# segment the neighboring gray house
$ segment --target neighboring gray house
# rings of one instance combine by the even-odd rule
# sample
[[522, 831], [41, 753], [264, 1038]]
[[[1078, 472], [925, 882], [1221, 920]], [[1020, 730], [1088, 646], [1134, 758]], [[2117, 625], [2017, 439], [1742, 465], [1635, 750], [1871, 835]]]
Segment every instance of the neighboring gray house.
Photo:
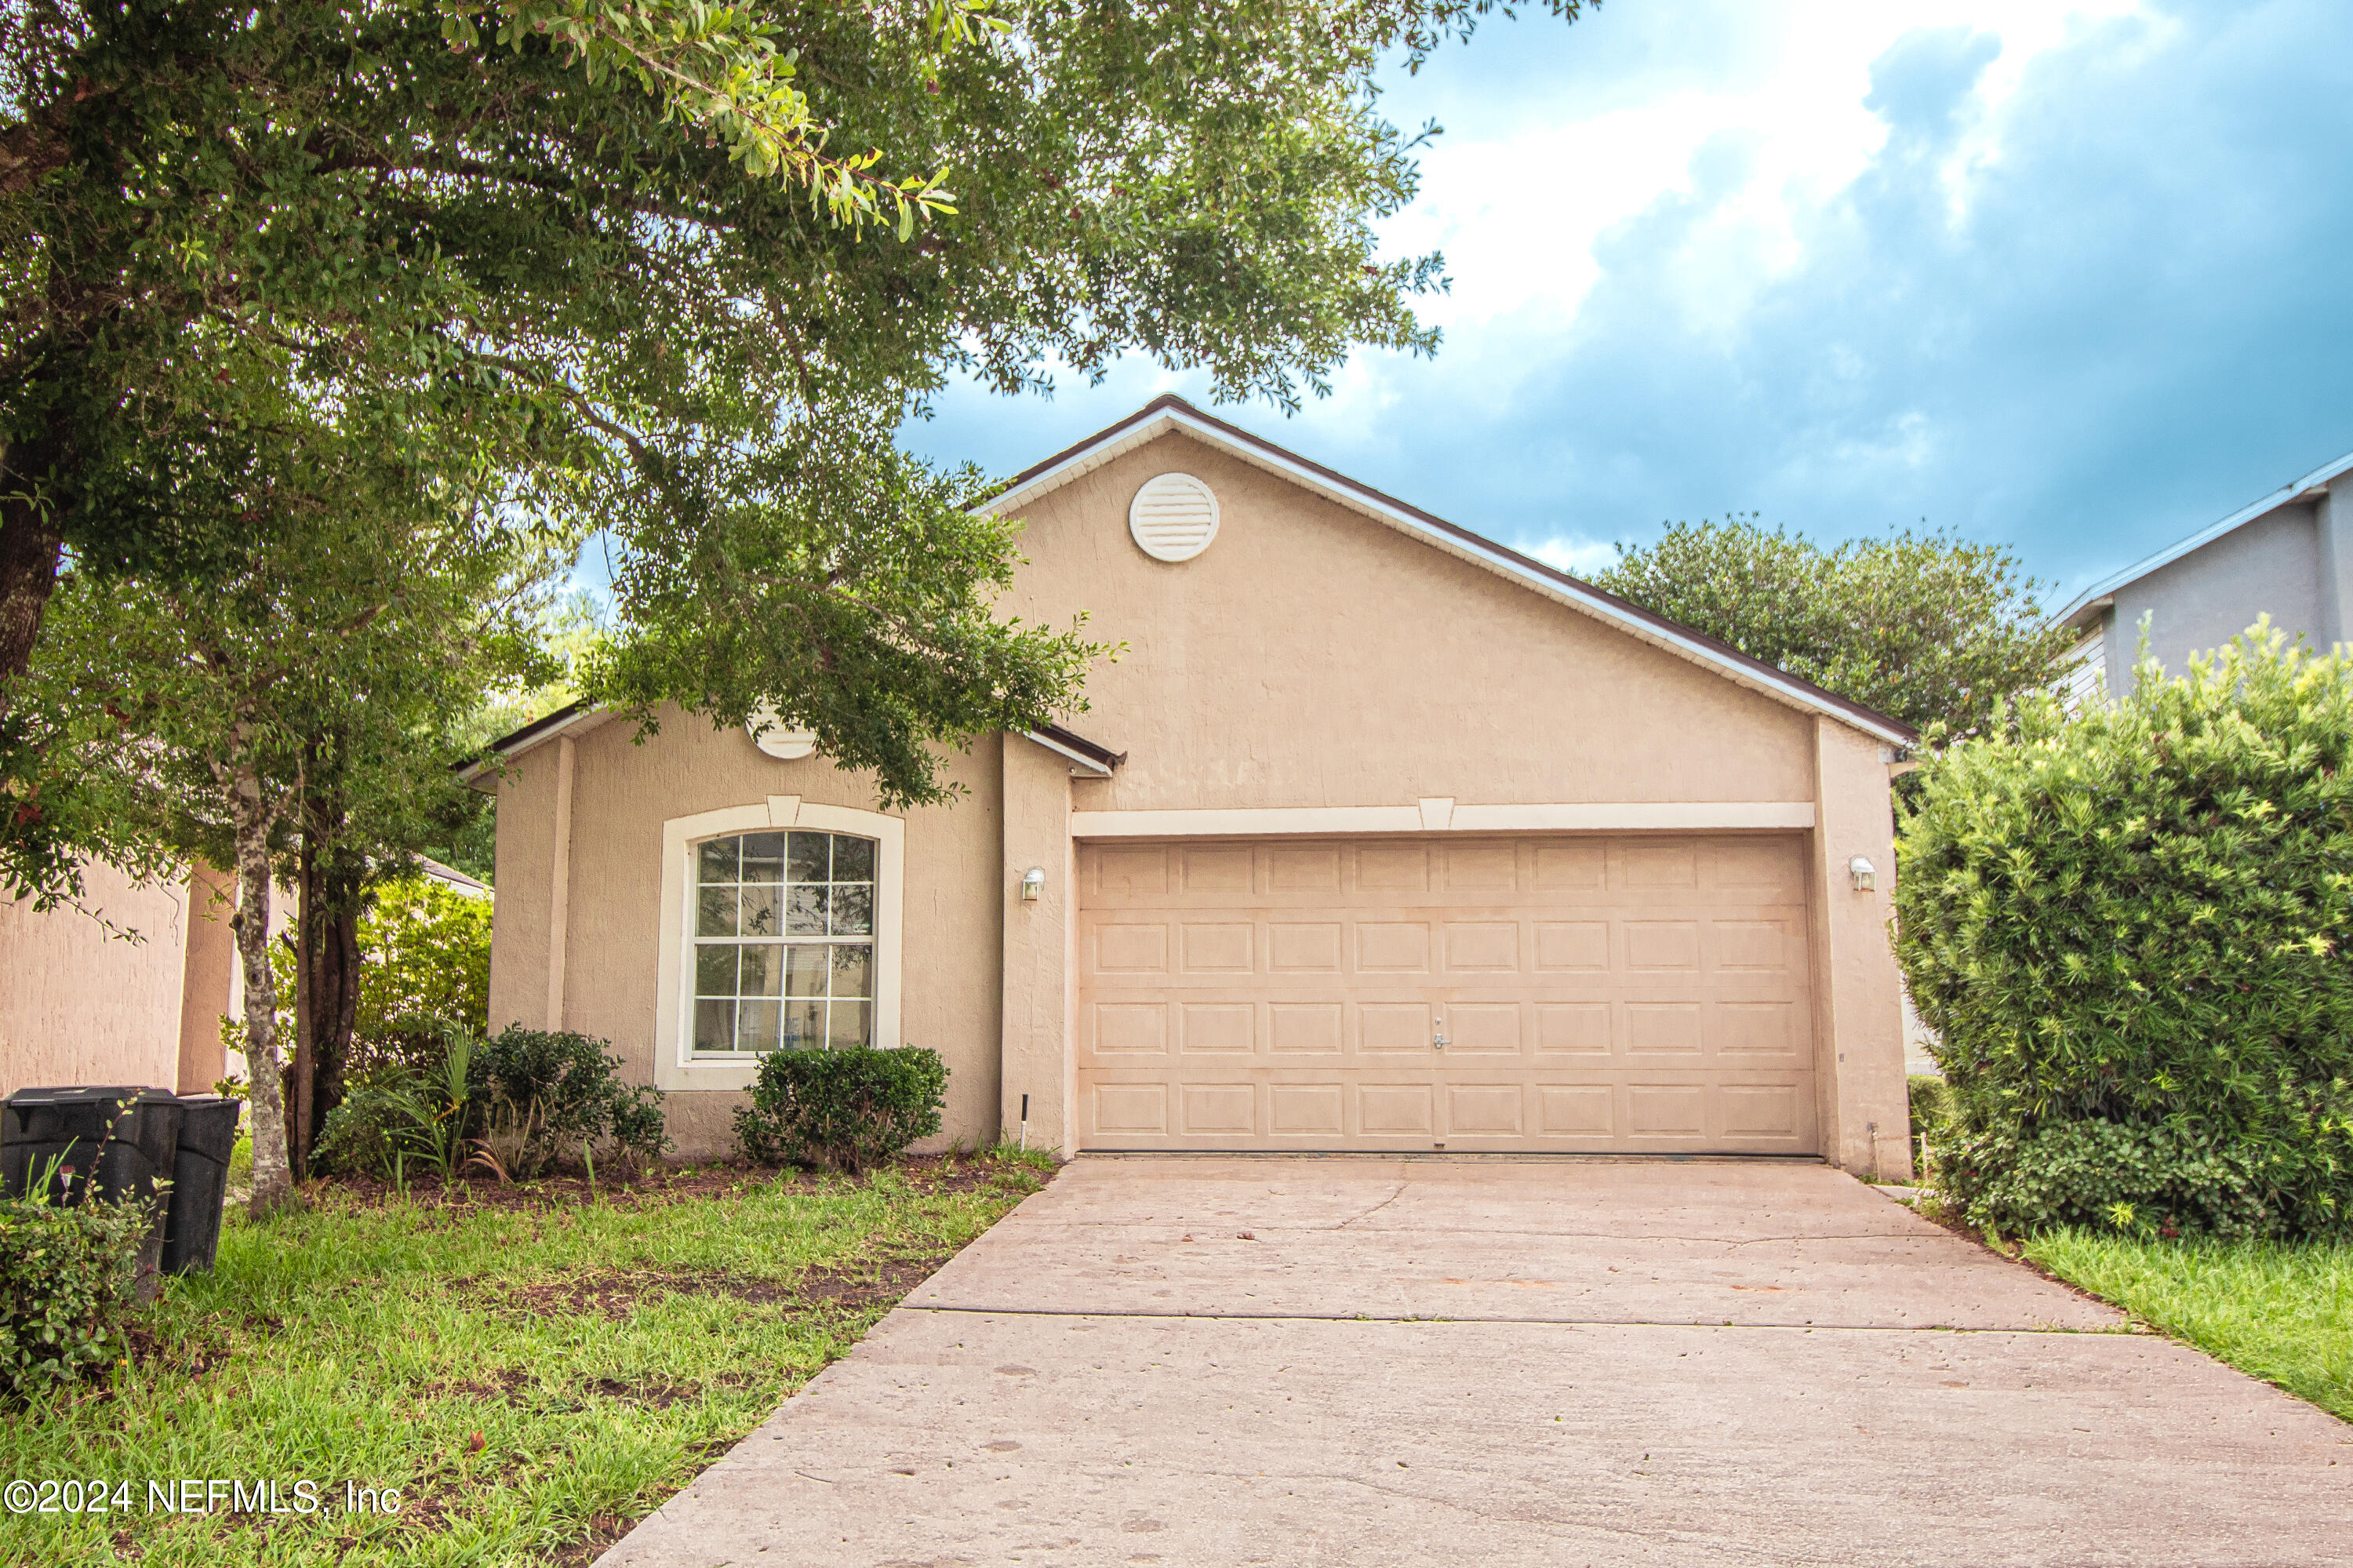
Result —
[[2186, 673], [2189, 656], [2228, 643], [2265, 613], [2293, 638], [2300, 632], [2316, 651], [2353, 640], [2353, 453], [2348, 453], [2201, 531], [2092, 586], [2060, 613], [2063, 620], [2083, 631], [2067, 684], [2077, 695], [2087, 695], [2101, 683], [2111, 693], [2126, 689], [2137, 653], [2140, 620], [2147, 615], [2151, 650], [2171, 674]]

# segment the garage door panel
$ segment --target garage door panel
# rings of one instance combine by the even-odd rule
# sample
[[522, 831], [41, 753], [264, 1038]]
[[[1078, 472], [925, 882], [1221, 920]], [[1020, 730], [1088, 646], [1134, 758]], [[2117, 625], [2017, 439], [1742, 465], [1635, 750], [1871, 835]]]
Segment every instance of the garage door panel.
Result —
[[1697, 847], [1689, 843], [1627, 843], [1620, 849], [1623, 885], [1636, 889], [1696, 889], [1699, 885]]
[[1258, 1133], [1255, 1087], [1248, 1084], [1187, 1084], [1178, 1088], [1179, 1130], [1189, 1138], [1253, 1137]]
[[1426, 893], [1430, 888], [1430, 850], [1420, 843], [1377, 843], [1359, 846], [1354, 851], [1356, 889], [1366, 892]]
[[1474, 895], [1489, 892], [1514, 892], [1519, 886], [1519, 854], [1516, 843], [1490, 842], [1448, 845], [1440, 850], [1444, 865], [1443, 888], [1451, 895]]
[[1356, 1004], [1357, 1048], [1366, 1054], [1403, 1054], [1424, 1059], [1434, 1050], [1432, 1008], [1427, 1002], [1368, 1002]]
[[1434, 1136], [1436, 1086], [1429, 1084], [1370, 1084], [1359, 1082], [1355, 1085], [1358, 1131], [1370, 1137], [1409, 1135], [1427, 1139]]
[[1176, 885], [1186, 895], [1224, 896], [1253, 892], [1255, 854], [1249, 846], [1188, 846], [1176, 852], [1179, 857]]
[[1167, 1118], [1167, 1086], [1158, 1082], [1097, 1082], [1088, 1097], [1094, 1131], [1100, 1135], [1163, 1138], [1170, 1131]]
[[1319, 1054], [1340, 1055], [1345, 1051], [1346, 1007], [1336, 1001], [1279, 1001], [1268, 1003], [1270, 1053], [1285, 1057]]
[[1166, 1003], [1158, 1001], [1141, 1002], [1095, 1002], [1085, 1010], [1091, 1020], [1093, 1050], [1102, 1055], [1128, 1058], [1167, 1054]]
[[1607, 883], [1608, 844], [1599, 840], [1536, 841], [1530, 854], [1533, 886], [1538, 892], [1601, 891]]
[[1451, 974], [1517, 974], [1521, 972], [1522, 924], [1514, 920], [1448, 921], [1442, 929], [1445, 967]]
[[1516, 1002], [1496, 1003], [1466, 1003], [1458, 1001], [1449, 1007], [1445, 1015], [1449, 1043], [1445, 1048], [1451, 1059], [1484, 1055], [1508, 1055], [1515, 1057], [1523, 1054], [1523, 1004]]
[[1266, 851], [1268, 889], [1277, 893], [1337, 893], [1341, 886], [1341, 848], [1331, 844], [1273, 847]]
[[1535, 969], [1543, 973], [1606, 974], [1610, 970], [1609, 923], [1602, 920], [1565, 921], [1538, 920], [1533, 922]]
[[1815, 1148], [1810, 982], [1801, 837], [1667, 840], [1546, 837], [1082, 845], [1078, 1054], [1082, 1144], [1093, 1147], [1628, 1150], [1714, 1149], [1808, 1152]]
[[1450, 1142], [1458, 1138], [1504, 1138], [1516, 1140], [1525, 1134], [1524, 1106], [1526, 1091], [1521, 1084], [1450, 1083], [1445, 1086], [1446, 1129]]
[[1719, 1057], [1780, 1058], [1792, 1066], [1800, 1065], [1806, 1043], [1803, 1031], [1805, 1021], [1793, 1002], [1772, 1001], [1747, 1002], [1718, 1002], [1711, 1010], [1711, 1052]]
[[1163, 845], [1103, 847], [1087, 857], [1092, 874], [1082, 879], [1084, 889], [1096, 895], [1099, 903], [1110, 904], [1141, 895], [1165, 895], [1170, 888], [1169, 870], [1170, 850]]
[[1345, 1112], [1348, 1086], [1335, 1079], [1323, 1082], [1270, 1085], [1270, 1131], [1277, 1136], [1340, 1139], [1347, 1132]]
[[1258, 1008], [1252, 1002], [1180, 1002], [1177, 1007], [1180, 1051], [1187, 1055], [1252, 1056], [1257, 1054], [1256, 1027]]
[[1337, 920], [1311, 922], [1280, 921], [1269, 923], [1267, 945], [1270, 972], [1281, 974], [1328, 974], [1336, 976], [1343, 972], [1343, 924]]
[[1615, 1033], [1612, 1026], [1615, 1010], [1607, 1001], [1536, 1004], [1536, 1049], [1540, 1054], [1584, 1056], [1608, 1056], [1613, 1054]]
[[1178, 951], [1182, 971], [1188, 974], [1255, 974], [1254, 955], [1256, 933], [1254, 924], [1244, 921], [1187, 922], [1178, 926]]
[[1103, 975], [1148, 973], [1157, 975], [1168, 972], [1168, 929], [1163, 922], [1110, 923], [1093, 928], [1094, 969]]
[[1363, 974], [1426, 974], [1430, 969], [1431, 931], [1428, 922], [1362, 920], [1356, 923], [1356, 970]]

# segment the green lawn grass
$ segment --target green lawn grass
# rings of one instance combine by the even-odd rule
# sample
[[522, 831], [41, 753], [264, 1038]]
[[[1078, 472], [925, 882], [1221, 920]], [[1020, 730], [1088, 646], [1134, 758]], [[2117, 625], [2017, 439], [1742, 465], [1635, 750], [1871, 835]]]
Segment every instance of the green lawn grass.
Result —
[[2027, 1240], [2022, 1253], [2031, 1262], [2255, 1377], [2263, 1379], [2353, 1422], [2353, 1244], [2135, 1240], [2111, 1234], [2063, 1230]]
[[[366, 1202], [330, 1188], [309, 1212], [264, 1225], [230, 1220], [215, 1272], [174, 1279], [139, 1320], [140, 1354], [107, 1386], [90, 1386], [54, 1405], [0, 1416], [0, 1478], [131, 1482], [127, 1512], [0, 1515], [0, 1563], [142, 1563], [142, 1568], [260, 1563], [507, 1564], [578, 1563], [679, 1487], [858, 1339], [903, 1291], [1043, 1182], [1036, 1162], [989, 1155], [847, 1179], [794, 1180], [752, 1171], [712, 1195], [624, 1194], [522, 1208]], [[311, 1516], [148, 1511], [149, 1480], [279, 1480], [282, 1502], [307, 1478], [334, 1510]], [[399, 1489], [402, 1510], [389, 1518], [342, 1512], [346, 1483]]]

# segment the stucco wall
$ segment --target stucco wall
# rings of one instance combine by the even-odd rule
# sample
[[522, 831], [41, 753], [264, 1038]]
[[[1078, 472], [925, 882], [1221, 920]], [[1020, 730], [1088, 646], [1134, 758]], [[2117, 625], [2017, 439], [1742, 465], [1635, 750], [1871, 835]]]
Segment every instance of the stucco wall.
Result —
[[186, 887], [138, 887], [110, 867], [92, 863], [83, 868], [86, 906], [142, 939], [134, 941], [111, 937], [96, 918], [70, 908], [38, 913], [27, 903], [0, 903], [0, 1096], [29, 1085], [121, 1084], [172, 1087], [178, 1085], [185, 951], [190, 924]]
[[[1081, 810], [1408, 804], [1425, 795], [1482, 802], [1807, 800], [1813, 793], [1810, 717], [1182, 435], [1170, 435], [1124, 455], [1025, 507], [1024, 567], [1005, 608], [1057, 625], [1086, 609], [1089, 636], [1128, 648], [1089, 679], [1090, 709], [1071, 727], [1129, 757], [1110, 782], [1080, 786]], [[1127, 503], [1144, 480], [1176, 469], [1206, 480], [1219, 497], [1219, 534], [1204, 555], [1170, 565], [1144, 556], [1128, 534]]]
[[[1845, 856], [1868, 853], [1892, 880], [1886, 769], [1874, 739], [1778, 702], [1183, 436], [1166, 436], [1027, 506], [1023, 566], [1001, 609], [1055, 625], [1088, 610], [1090, 636], [1125, 646], [1089, 677], [1090, 708], [1071, 727], [1128, 756], [1112, 779], [1071, 779], [1067, 763], [1023, 739], [992, 737], [944, 760], [965, 798], [906, 814], [903, 1041], [940, 1048], [953, 1070], [945, 1136], [977, 1141], [1014, 1128], [1020, 1094], [1030, 1094], [1033, 1142], [1067, 1146], [1071, 991], [1070, 811], [1410, 807], [1424, 796], [1479, 804], [1810, 802], [1820, 814], [1813, 899], [1819, 907], [1827, 1153], [1862, 1165], [1895, 1170], [1907, 1150], [1896, 980], [1882, 895], [1859, 899], [1842, 882]], [[544, 743], [516, 759], [501, 788], [491, 1020], [575, 1028], [612, 1039], [638, 1082], [652, 1082], [664, 821], [790, 797], [871, 810], [871, 787], [817, 758], [786, 764], [763, 756], [742, 733], [675, 714], [645, 746], [618, 720], [575, 729], [561, 1017], [547, 1005], [562, 742]], [[1220, 534], [1205, 556], [1174, 566], [1145, 557], [1129, 536], [1125, 508], [1143, 480], [1175, 469], [1208, 481], [1220, 502]], [[672, 1132], [690, 1153], [724, 1149], [735, 1094], [673, 1094]], [[1015, 885], [1031, 864], [1047, 872], [1047, 896], [1021, 904]]]
[[2234, 639], [2264, 612], [2292, 637], [2299, 633], [2324, 649], [2333, 639], [2322, 624], [2321, 574], [2312, 505], [2288, 505], [2241, 526], [2118, 590], [2105, 630], [2108, 689], [2116, 694], [2130, 690], [2143, 615], [2148, 616], [2150, 648], [2172, 676], [2186, 673], [2190, 654], [2206, 652]]
[[[501, 784], [490, 1022], [569, 1028], [611, 1040], [633, 1083], [652, 1083], [664, 821], [793, 794], [811, 802], [880, 810], [871, 781], [815, 758], [786, 763], [763, 755], [740, 728], [714, 731], [707, 721], [671, 711], [655, 738], [636, 746], [634, 726], [610, 721], [579, 737], [575, 750], [564, 993], [560, 1020], [548, 1017], [545, 987], [558, 743], [550, 743], [517, 759]], [[955, 802], [906, 812], [902, 1041], [940, 1051], [952, 1072], [941, 1142], [993, 1139], [997, 1121], [1000, 933], [1005, 885], [1001, 862], [999, 740], [992, 736], [943, 758], [944, 778], [968, 791]], [[668, 1097], [669, 1128], [684, 1154], [721, 1153], [730, 1146], [737, 1094], [689, 1091]]]
[[[1895, 864], [1892, 798], [1875, 740], [1828, 718], [1815, 721], [1819, 789], [1812, 902], [1815, 924], [1818, 1086], [1823, 1154], [1848, 1170], [1907, 1180], [1912, 1171], [1902, 981], [1891, 948]], [[1859, 857], [1872, 863], [1875, 887], [1857, 890], [1851, 863]]]

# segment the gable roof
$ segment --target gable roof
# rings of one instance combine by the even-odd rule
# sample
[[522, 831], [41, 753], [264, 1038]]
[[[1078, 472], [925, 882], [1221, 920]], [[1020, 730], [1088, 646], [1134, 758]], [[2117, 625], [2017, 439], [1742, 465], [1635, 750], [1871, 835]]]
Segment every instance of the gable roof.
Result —
[[1718, 641], [1280, 447], [1169, 394], [1161, 396], [1112, 426], [1016, 475], [985, 507], [1000, 514], [1029, 503], [1162, 435], [1180, 432], [1241, 461], [1277, 474], [1325, 499], [1492, 572], [1793, 708], [1833, 718], [1895, 746], [1911, 746], [1918, 733], [1907, 725], [1742, 652]]
[[2121, 589], [2243, 525], [2287, 505], [2316, 498], [2311, 493], [2320, 490], [2340, 476], [2353, 472], [2353, 452], [2348, 452], [2169, 546], [2134, 564], [2084, 589], [2059, 613], [2057, 619], [2062, 624], [2077, 625], [2088, 620], [2091, 612]]
[[[450, 765], [460, 782], [478, 787], [497, 760], [511, 758], [569, 732], [585, 732], [610, 719], [611, 713], [583, 700], [575, 702], [490, 743], [482, 752]], [[1069, 759], [1074, 774], [1106, 777], [1127, 759], [1125, 752], [1116, 752], [1060, 726], [1051, 724], [1019, 733], [1031, 741]]]

